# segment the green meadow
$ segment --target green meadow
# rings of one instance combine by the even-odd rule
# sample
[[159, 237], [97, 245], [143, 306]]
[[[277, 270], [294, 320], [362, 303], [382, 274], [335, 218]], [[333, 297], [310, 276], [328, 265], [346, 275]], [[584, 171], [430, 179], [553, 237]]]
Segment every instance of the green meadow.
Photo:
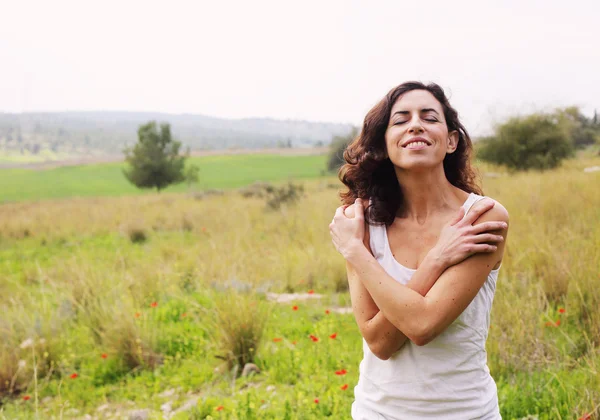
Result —
[[[224, 194], [197, 197], [181, 186], [165, 192], [139, 194], [126, 184], [119, 165], [100, 165], [31, 172], [12, 170], [0, 173], [1, 187], [7, 202], [0, 207], [0, 419], [121, 418], [178, 419], [348, 419], [362, 353], [361, 337], [351, 312], [344, 261], [332, 246], [327, 227], [338, 204], [339, 183], [335, 177], [319, 177], [326, 157], [250, 156], [205, 157], [197, 161], [201, 168], [201, 188], [224, 188]], [[510, 230], [493, 306], [487, 349], [489, 369], [497, 384], [503, 419], [597, 419], [600, 395], [600, 172], [584, 173], [583, 167], [600, 165], [600, 158], [587, 156], [567, 163], [550, 172], [507, 173], [498, 168], [480, 165], [484, 192], [504, 205], [510, 213]], [[304, 185], [303, 198], [270, 210], [262, 196], [245, 197], [235, 188], [256, 181], [284, 181], [291, 175]], [[283, 293], [296, 294], [286, 301]]]
[[[128, 182], [122, 172], [125, 163], [104, 163], [100, 164], [75, 166], [63, 166], [51, 169], [38, 170], [26, 169], [8, 169], [0, 170], [0, 202], [55, 198], [128, 195], [147, 193], [149, 190], [139, 190]], [[298, 156], [282, 156], [274, 154], [248, 154], [246, 155], [228, 155], [197, 157], [190, 158], [188, 163], [198, 165], [200, 169], [198, 185], [193, 187], [203, 189], [226, 189], [244, 186], [255, 181], [277, 181], [289, 178], [302, 179], [320, 177], [325, 166], [326, 155]], [[182, 192], [189, 189], [184, 183], [166, 188], [165, 192]]]

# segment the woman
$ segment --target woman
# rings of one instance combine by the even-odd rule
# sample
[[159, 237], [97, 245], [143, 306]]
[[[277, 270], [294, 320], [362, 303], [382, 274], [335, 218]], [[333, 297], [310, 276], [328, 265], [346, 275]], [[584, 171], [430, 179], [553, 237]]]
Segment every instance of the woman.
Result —
[[475, 174], [469, 162], [473, 144], [439, 85], [408, 82], [393, 89], [367, 114], [361, 133], [348, 147], [344, 156], [347, 163], [340, 169], [340, 178], [349, 190], [341, 195], [345, 205], [337, 209], [330, 230], [334, 244], [346, 260], [353, 311], [363, 338], [363, 357], [352, 410], [352, 419], [500, 419], [497, 390], [487, 366], [485, 343], [488, 333], [490, 312], [508, 228], [508, 213], [501, 204], [485, 197], [475, 182]]

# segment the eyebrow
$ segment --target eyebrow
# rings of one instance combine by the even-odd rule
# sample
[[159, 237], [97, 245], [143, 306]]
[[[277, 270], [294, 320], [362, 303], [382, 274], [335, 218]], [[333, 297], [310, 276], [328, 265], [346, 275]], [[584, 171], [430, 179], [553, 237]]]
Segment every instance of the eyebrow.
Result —
[[[420, 110], [420, 113], [433, 112], [439, 115], [439, 114], [435, 109], [431, 108], [425, 108]], [[396, 111], [392, 116], [397, 115], [395, 114], [408, 115], [409, 113], [409, 111], [401, 110], [403, 111]]]

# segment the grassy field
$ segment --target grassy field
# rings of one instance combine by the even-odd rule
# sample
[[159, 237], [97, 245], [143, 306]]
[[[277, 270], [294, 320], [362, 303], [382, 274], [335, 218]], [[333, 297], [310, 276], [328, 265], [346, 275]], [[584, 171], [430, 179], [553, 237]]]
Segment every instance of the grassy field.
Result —
[[[298, 203], [270, 211], [261, 197], [244, 198], [235, 190], [199, 200], [178, 192], [132, 196], [6, 203], [0, 207], [0, 357], [0, 418], [15, 419], [84, 418], [127, 418], [138, 409], [150, 418], [201, 419], [348, 419], [362, 354], [361, 339], [352, 314], [338, 312], [350, 305], [343, 260], [332, 246], [327, 226], [338, 203], [334, 177], [304, 181], [305, 195]], [[600, 165], [600, 158], [567, 162], [562, 168], [544, 173], [503, 174], [483, 178], [485, 193], [501, 202], [510, 212], [511, 227], [494, 303], [487, 347], [490, 370], [497, 383], [503, 419], [563, 419], [598, 418], [600, 388], [600, 172], [583, 173], [584, 166]], [[104, 179], [104, 194], [127, 193], [118, 179], [118, 167], [65, 168], [64, 183], [78, 184], [73, 178]], [[244, 183], [243, 166], [233, 158], [211, 161], [214, 167], [238, 169], [224, 180], [214, 175], [215, 187], [233, 187]], [[296, 157], [279, 167], [280, 174], [294, 172], [312, 176], [322, 167], [317, 158]], [[279, 303], [268, 300], [267, 292], [299, 292], [313, 299]], [[25, 187], [42, 181], [45, 176], [36, 173], [11, 193], [14, 200], [26, 198]], [[261, 372], [238, 376], [242, 366], [252, 360]], [[89, 183], [82, 181], [80, 192], [88, 191]]]
[[[129, 183], [122, 173], [123, 163], [104, 163], [94, 165], [66, 166], [43, 170], [21, 169], [8, 169], [0, 170], [0, 202], [72, 197], [117, 196], [148, 193], [148, 190], [140, 190]], [[230, 155], [195, 157], [190, 158], [188, 162], [197, 164], [200, 168], [198, 189], [214, 188], [223, 189], [239, 187], [257, 180], [266, 181], [277, 181], [290, 177], [299, 179], [304, 178], [314, 178], [322, 175], [322, 171], [325, 167], [326, 155], [292, 156], [284, 156], [273, 154], [249, 154], [247, 155]], [[166, 188], [165, 192], [183, 192], [189, 188], [184, 184]]]

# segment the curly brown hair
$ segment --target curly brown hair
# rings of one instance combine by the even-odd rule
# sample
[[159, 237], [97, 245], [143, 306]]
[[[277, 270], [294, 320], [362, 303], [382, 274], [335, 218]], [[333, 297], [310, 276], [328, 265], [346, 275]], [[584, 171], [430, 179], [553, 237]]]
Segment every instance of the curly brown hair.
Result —
[[387, 156], [385, 138], [392, 107], [400, 96], [412, 90], [425, 90], [431, 93], [442, 106], [447, 126], [449, 132], [458, 131], [458, 148], [452, 153], [446, 154], [443, 164], [446, 177], [451, 184], [465, 191], [484, 195], [477, 181], [477, 173], [471, 165], [471, 158], [473, 149], [472, 142], [464, 126], [459, 120], [457, 111], [451, 106], [442, 88], [434, 83], [427, 84], [411, 81], [402, 84], [390, 90], [386, 96], [367, 113], [360, 133], [348, 146], [343, 155], [346, 163], [340, 168], [338, 175], [348, 190], [340, 193], [343, 204], [350, 205], [358, 198], [369, 201], [365, 216], [367, 222], [371, 224], [382, 224], [391, 225], [404, 201], [392, 162]]

